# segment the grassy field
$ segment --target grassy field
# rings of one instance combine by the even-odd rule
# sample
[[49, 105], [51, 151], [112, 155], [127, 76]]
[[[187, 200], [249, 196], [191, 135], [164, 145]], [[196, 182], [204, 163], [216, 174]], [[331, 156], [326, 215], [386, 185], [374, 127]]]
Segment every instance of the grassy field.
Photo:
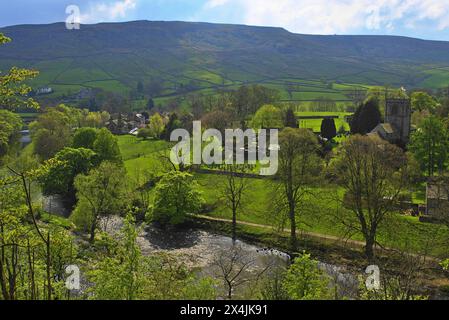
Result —
[[[418, 253], [426, 252], [436, 256], [443, 256], [447, 254], [446, 240], [449, 240], [449, 230], [444, 226], [419, 222], [418, 218], [405, 216], [398, 214], [393, 215], [382, 226], [377, 240], [384, 246], [409, 250]], [[348, 215], [352, 214], [342, 207], [335, 197], [343, 198], [344, 190], [332, 185], [327, 186], [313, 189], [311, 195], [306, 197], [302, 205], [299, 222], [300, 229], [305, 231], [342, 237], [347, 236], [354, 240], [363, 240], [362, 234], [358, 233], [347, 234], [346, 230], [335, 216]], [[120, 136], [119, 141], [125, 163], [126, 168], [131, 179], [135, 179], [145, 170], [158, 174], [162, 172], [165, 164], [160, 155], [169, 149], [169, 143], [160, 141], [143, 141], [131, 136]], [[277, 210], [273, 205], [273, 196], [277, 192], [277, 184], [271, 180], [263, 179], [249, 179], [247, 191], [238, 219], [242, 221], [265, 225], [276, 226], [280, 225], [279, 215], [275, 214]], [[212, 217], [231, 219], [232, 215], [223, 198], [222, 189], [226, 178], [220, 175], [195, 174], [210, 212], [206, 214]], [[420, 199], [421, 195], [417, 193], [416, 197]], [[285, 222], [284, 227], [288, 227], [288, 222]]]
[[[118, 136], [118, 141], [126, 169], [131, 179], [135, 181], [143, 174], [150, 172], [155, 172], [157, 173], [163, 171], [165, 166], [167, 165], [167, 161], [164, 157], [168, 155], [168, 151], [170, 146], [170, 143], [164, 141], [146, 140], [142, 140], [130, 135], [125, 135], [123, 136]], [[144, 183], [142, 180], [140, 183]]]
[[[343, 126], [347, 132], [350, 130], [350, 124], [345, 120], [345, 116], [351, 115], [351, 113], [343, 112], [297, 112], [296, 115], [300, 117], [302, 116], [305, 117], [315, 116], [319, 117], [332, 116], [337, 116], [340, 118], [335, 119], [335, 123], [337, 130]], [[312, 129], [315, 133], [320, 133], [321, 129], [322, 119], [308, 119], [306, 120], [300, 120], [299, 126], [302, 128]]]

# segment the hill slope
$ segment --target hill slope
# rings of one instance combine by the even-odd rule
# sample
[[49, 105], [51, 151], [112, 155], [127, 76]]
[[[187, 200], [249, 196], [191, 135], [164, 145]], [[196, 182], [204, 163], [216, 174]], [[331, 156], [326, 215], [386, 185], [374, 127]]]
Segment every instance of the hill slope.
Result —
[[12, 38], [13, 42], [0, 48], [0, 71], [13, 65], [35, 68], [41, 71], [41, 75], [33, 85], [37, 86], [50, 85], [62, 91], [76, 90], [82, 87], [98, 87], [120, 92], [124, 92], [136, 87], [138, 80], [148, 83], [162, 83], [162, 88], [158, 88], [158, 96], [172, 95], [181, 90], [190, 91], [209, 88], [230, 87], [249, 82], [295, 81], [301, 79], [323, 80], [336, 82], [417, 87], [441, 87], [449, 84], [449, 42], [429, 41], [402, 37], [380, 36], [321, 36], [294, 34], [280, 28], [257, 27], [201, 23], [136, 21], [125, 23], [108, 23], [93, 25], [82, 25], [80, 30], [67, 31], [63, 23], [44, 25], [25, 25], [2, 28], [1, 32]]

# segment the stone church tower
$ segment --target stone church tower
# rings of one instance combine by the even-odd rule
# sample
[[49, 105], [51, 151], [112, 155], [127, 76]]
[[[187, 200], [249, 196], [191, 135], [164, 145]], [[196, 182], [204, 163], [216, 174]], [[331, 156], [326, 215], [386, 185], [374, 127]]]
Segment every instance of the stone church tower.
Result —
[[410, 138], [411, 126], [411, 103], [409, 99], [386, 99], [385, 122], [390, 123], [399, 136], [399, 142], [405, 146], [409, 142]]
[[385, 122], [378, 125], [371, 133], [379, 135], [383, 139], [388, 141], [401, 147], [405, 147], [408, 143], [410, 139], [411, 127], [411, 103], [409, 99], [386, 99]]

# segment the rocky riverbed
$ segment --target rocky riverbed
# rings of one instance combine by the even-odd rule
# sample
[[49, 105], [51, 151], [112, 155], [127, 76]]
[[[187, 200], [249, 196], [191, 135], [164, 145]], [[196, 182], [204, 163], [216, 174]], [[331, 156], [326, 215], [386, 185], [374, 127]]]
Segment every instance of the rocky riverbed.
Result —
[[[144, 255], [149, 255], [160, 252], [169, 253], [181, 259], [191, 269], [198, 270], [207, 275], [213, 275], [217, 257], [217, 253], [232, 249], [232, 238], [212, 233], [204, 230], [193, 229], [181, 230], [163, 230], [153, 226], [141, 226], [141, 227], [137, 241]], [[255, 272], [262, 270], [269, 265], [279, 264], [282, 265], [287, 265], [290, 259], [287, 254], [271, 248], [265, 248], [244, 242], [238, 240], [237, 244], [242, 252], [242, 256], [251, 261], [251, 269]], [[333, 280], [337, 283], [340, 289], [340, 294], [347, 296], [352, 296], [357, 293], [358, 285], [357, 276], [349, 272], [343, 267], [320, 263], [320, 268], [328, 273]], [[107, 219], [103, 219], [101, 223], [102, 228], [110, 234], [116, 234], [123, 224], [123, 219], [116, 217], [112, 217]]]

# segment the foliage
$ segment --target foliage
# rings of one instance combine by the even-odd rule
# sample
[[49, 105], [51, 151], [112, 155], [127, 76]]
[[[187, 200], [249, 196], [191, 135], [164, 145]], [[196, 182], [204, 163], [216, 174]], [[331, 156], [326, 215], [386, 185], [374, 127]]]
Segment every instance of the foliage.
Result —
[[89, 267], [88, 278], [94, 284], [89, 288], [90, 299], [105, 300], [157, 300], [176, 299], [203, 300], [216, 298], [214, 283], [210, 278], [197, 278], [181, 263], [171, 256], [162, 254], [150, 256], [143, 256], [139, 246], [136, 241], [139, 231], [135, 226], [135, 221], [130, 213], [125, 218], [124, 224], [117, 238], [109, 238], [107, 250], [104, 257], [100, 258]]
[[197, 183], [189, 173], [173, 171], [164, 175], [156, 187], [152, 212], [152, 220], [160, 223], [163, 225], [176, 225], [184, 222], [187, 214], [193, 214], [199, 211], [204, 201], [199, 190]]
[[113, 162], [120, 163], [122, 160], [117, 138], [110, 131], [105, 128], [103, 128], [98, 131], [96, 140], [94, 142], [93, 147], [93, 151], [95, 151], [101, 161], [109, 161]]
[[371, 132], [381, 121], [381, 114], [379, 108], [379, 101], [375, 98], [370, 98], [365, 102], [359, 106], [359, 107], [356, 111], [350, 124], [352, 134], [361, 134], [363, 135]]
[[71, 144], [71, 139], [73, 119], [68, 108], [48, 108], [45, 113], [39, 115], [36, 121], [30, 124], [30, 129], [33, 141], [34, 149], [34, 153], [38, 155], [41, 159], [46, 160], [52, 158], [58, 151]]
[[94, 241], [96, 228], [97, 228], [99, 219], [101, 215], [119, 214], [121, 210], [127, 207], [126, 186], [126, 174], [124, 169], [116, 164], [105, 161], [97, 168], [92, 170], [86, 175], [78, 175], [75, 179], [75, 185], [78, 202], [71, 217], [78, 227], [90, 232], [90, 241]]
[[76, 176], [80, 174], [85, 174], [95, 166], [97, 165], [98, 161], [96, 155], [92, 150], [81, 148], [77, 149], [69, 148], [65, 148], [56, 154], [54, 158], [58, 161], [58, 165], [54, 166], [43, 176], [40, 179], [43, 194], [48, 195], [58, 194], [63, 196], [65, 198], [70, 198], [75, 196], [75, 192], [74, 181]]
[[310, 255], [304, 252], [294, 260], [294, 262], [287, 271], [283, 284], [289, 296], [294, 300], [329, 300], [332, 296], [329, 289], [330, 280], [326, 274], [318, 268], [318, 261], [312, 259]]
[[328, 139], [326, 140], [331, 140], [337, 136], [337, 131], [334, 119], [328, 118], [324, 118], [321, 125], [321, 135], [322, 137]]
[[283, 118], [282, 111], [276, 107], [272, 105], [264, 105], [256, 112], [252, 120], [251, 126], [255, 129], [259, 129], [261, 128], [266, 129], [279, 128], [277, 129], [283, 128], [284, 124]]
[[[34, 78], [39, 74], [37, 71], [24, 69], [15, 67], [12, 67], [9, 72], [3, 75], [0, 75], [0, 106], [13, 110], [24, 107], [38, 109], [39, 107], [38, 103], [33, 99], [28, 97], [28, 95], [33, 89], [24, 83], [26, 81]], [[0, 45], [10, 42], [12, 40], [0, 33]]]
[[285, 114], [285, 118], [284, 125], [286, 127], [294, 128], [298, 128], [298, 122], [294, 111], [291, 107], [289, 108], [288, 108]]
[[142, 138], [143, 140], [147, 140], [150, 136], [151, 138], [151, 130], [148, 128], [142, 128], [138, 130], [137, 136], [138, 138]]
[[438, 103], [432, 96], [425, 92], [418, 91], [411, 94], [411, 105], [413, 110], [416, 111], [422, 112], [423, 111], [428, 111], [433, 113], [439, 105]]
[[19, 132], [23, 126], [21, 118], [16, 114], [6, 110], [0, 110], [0, 160], [11, 151], [12, 147], [18, 140], [19, 136]]
[[151, 116], [149, 125], [150, 135], [155, 138], [158, 139], [160, 138], [164, 130], [165, 126], [162, 118], [160, 114], [158, 113], [156, 113], [152, 116]]
[[94, 148], [94, 144], [97, 138], [98, 130], [94, 128], [88, 127], [83, 127], [85, 128], [81, 128], [77, 129], [74, 135], [72, 144], [73, 148], [84, 148], [93, 150]]
[[422, 121], [417, 130], [412, 136], [410, 145], [410, 149], [419, 163], [423, 171], [427, 172], [428, 176], [433, 176], [436, 172], [440, 173], [447, 168], [448, 153], [449, 147], [449, 140], [448, 142], [449, 135], [444, 123], [439, 119], [433, 116], [430, 116]]

